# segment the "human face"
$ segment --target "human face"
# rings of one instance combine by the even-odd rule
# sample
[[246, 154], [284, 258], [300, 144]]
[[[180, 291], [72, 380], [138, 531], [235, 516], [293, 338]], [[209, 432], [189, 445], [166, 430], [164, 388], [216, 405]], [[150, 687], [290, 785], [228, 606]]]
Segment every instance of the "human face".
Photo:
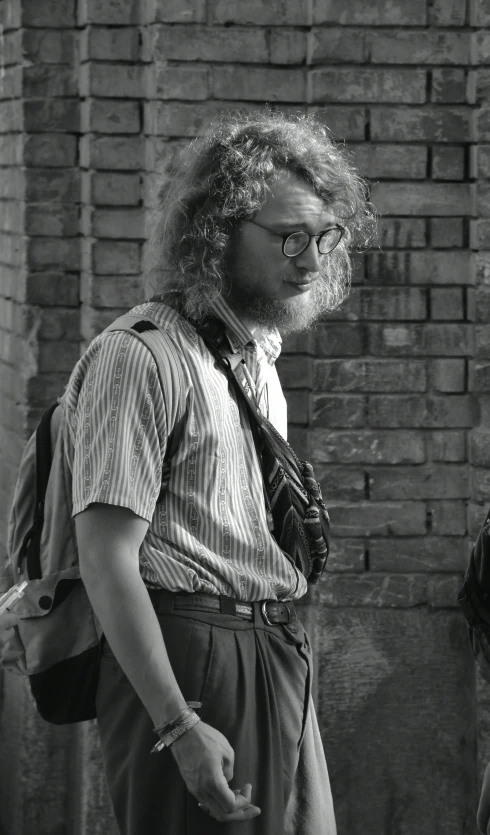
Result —
[[326, 203], [318, 196], [310, 185], [291, 173], [281, 172], [271, 186], [267, 199], [261, 209], [253, 218], [254, 223], [243, 223], [232, 238], [227, 265], [227, 272], [229, 283], [227, 301], [249, 326], [260, 325], [278, 328], [283, 333], [304, 330], [327, 309], [325, 279], [320, 269], [330, 254], [320, 256], [315, 238], [311, 239], [306, 249], [298, 256], [289, 259], [283, 254], [281, 236], [300, 230], [316, 235], [337, 224], [339, 219], [330, 212]]

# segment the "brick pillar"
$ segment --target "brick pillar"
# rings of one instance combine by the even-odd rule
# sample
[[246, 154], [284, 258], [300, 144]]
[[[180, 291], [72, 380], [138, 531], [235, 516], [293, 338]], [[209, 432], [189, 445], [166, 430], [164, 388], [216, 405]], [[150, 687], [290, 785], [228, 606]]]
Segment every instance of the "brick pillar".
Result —
[[[40, 3], [30, 1], [10, 0], [0, 5], [2, 20], [1, 117], [0, 165], [4, 166], [0, 176], [2, 241], [0, 260], [1, 311], [0, 336], [2, 392], [1, 437], [2, 478], [1, 549], [5, 554], [6, 521], [19, 458], [26, 439], [46, 406], [61, 392], [79, 352], [79, 207], [78, 132], [79, 128], [78, 73], [75, 65], [76, 45], [75, 0]], [[74, 729], [48, 727], [32, 708], [22, 679], [2, 675], [1, 721], [2, 725], [2, 755], [0, 765], [0, 829], [13, 834], [31, 832], [50, 833], [72, 827], [70, 767]]]
[[[474, 122], [474, 140], [470, 163], [470, 175], [473, 181], [473, 201], [470, 237], [474, 283], [471, 311], [475, 325], [475, 358], [471, 368], [471, 384], [480, 404], [481, 416], [480, 425], [470, 435], [471, 487], [471, 502], [468, 511], [471, 538], [475, 539], [485, 516], [489, 503], [490, 471], [490, 433], [488, 427], [490, 412], [490, 228], [490, 121], [489, 69], [489, 46], [490, 4], [481, 0], [473, 0], [470, 9], [470, 24], [472, 28], [472, 62], [474, 66], [469, 79], [469, 91], [472, 103], [476, 106]], [[478, 721], [478, 769], [480, 786], [484, 771], [490, 760], [490, 697], [488, 685], [478, 672], [476, 682]]]

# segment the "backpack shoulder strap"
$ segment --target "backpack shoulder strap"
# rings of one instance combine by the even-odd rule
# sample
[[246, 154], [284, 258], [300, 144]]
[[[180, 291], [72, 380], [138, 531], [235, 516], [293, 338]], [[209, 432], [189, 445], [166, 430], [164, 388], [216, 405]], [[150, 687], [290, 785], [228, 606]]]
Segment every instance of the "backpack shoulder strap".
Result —
[[147, 316], [129, 313], [115, 320], [105, 331], [126, 331], [143, 342], [151, 354], [156, 364], [160, 382], [165, 399], [165, 405], [167, 413], [168, 429], [169, 436], [181, 421], [185, 411], [185, 389], [182, 364], [176, 347], [165, 328]]

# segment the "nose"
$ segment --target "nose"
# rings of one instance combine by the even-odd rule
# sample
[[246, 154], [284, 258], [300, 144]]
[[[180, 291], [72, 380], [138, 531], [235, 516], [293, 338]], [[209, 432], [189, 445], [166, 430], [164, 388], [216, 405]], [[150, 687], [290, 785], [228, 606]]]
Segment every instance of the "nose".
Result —
[[310, 273], [316, 273], [320, 271], [320, 255], [315, 238], [311, 238], [309, 244], [303, 252], [295, 258], [295, 263], [298, 268]]

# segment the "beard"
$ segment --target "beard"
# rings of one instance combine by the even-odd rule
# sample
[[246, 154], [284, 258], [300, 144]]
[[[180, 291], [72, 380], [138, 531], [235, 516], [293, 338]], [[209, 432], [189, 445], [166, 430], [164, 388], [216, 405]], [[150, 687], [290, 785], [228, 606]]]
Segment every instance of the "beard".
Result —
[[340, 251], [337, 257], [328, 259], [322, 271], [312, 284], [311, 289], [296, 297], [281, 300], [243, 289], [235, 295], [232, 290], [227, 300], [236, 313], [269, 330], [276, 328], [283, 335], [306, 332], [319, 320], [328, 313], [336, 310], [348, 294], [350, 285], [350, 263], [348, 257], [342, 257]]

